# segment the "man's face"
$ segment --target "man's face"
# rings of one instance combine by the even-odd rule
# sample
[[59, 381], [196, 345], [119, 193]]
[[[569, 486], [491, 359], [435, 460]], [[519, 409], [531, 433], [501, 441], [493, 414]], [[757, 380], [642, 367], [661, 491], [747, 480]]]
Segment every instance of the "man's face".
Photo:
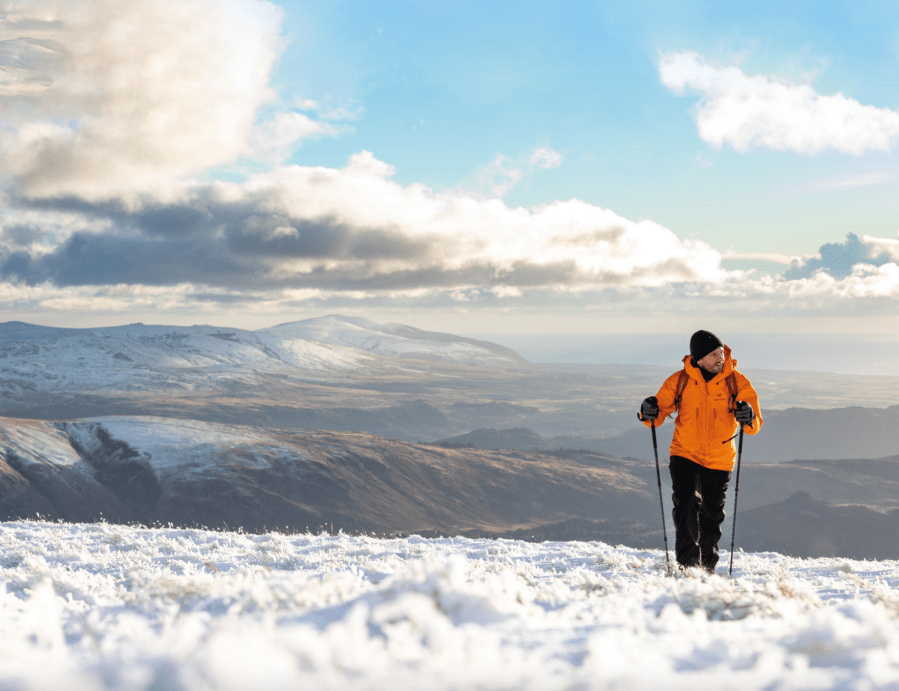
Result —
[[723, 347], [719, 347], [697, 362], [698, 365], [707, 371], [715, 373], [719, 373], [722, 371], [725, 360], [724, 349]]

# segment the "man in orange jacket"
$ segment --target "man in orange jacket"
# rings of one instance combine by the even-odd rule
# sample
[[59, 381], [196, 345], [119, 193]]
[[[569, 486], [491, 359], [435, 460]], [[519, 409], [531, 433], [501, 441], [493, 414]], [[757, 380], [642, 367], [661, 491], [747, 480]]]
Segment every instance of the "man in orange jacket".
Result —
[[736, 369], [737, 361], [732, 359], [730, 349], [711, 332], [699, 330], [690, 339], [690, 355], [683, 357], [684, 369], [668, 377], [657, 394], [644, 400], [640, 411], [644, 424], [660, 426], [669, 415], [676, 411], [675, 430], [670, 450], [670, 469], [673, 491], [673, 516], [675, 527], [675, 553], [678, 564], [683, 568], [700, 566], [712, 574], [719, 559], [718, 542], [721, 536], [726, 492], [736, 458], [736, 441], [741, 425], [748, 434], [757, 434], [763, 423], [756, 392], [747, 378]]

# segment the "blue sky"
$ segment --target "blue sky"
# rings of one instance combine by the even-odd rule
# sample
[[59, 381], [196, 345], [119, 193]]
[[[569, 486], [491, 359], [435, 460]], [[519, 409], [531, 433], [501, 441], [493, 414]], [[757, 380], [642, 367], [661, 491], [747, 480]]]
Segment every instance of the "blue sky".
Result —
[[291, 41], [274, 78], [293, 94], [365, 108], [352, 133], [303, 145], [293, 161], [338, 167], [354, 152], [365, 148], [397, 168], [395, 179], [406, 184], [421, 182], [437, 188], [477, 184], [478, 174], [500, 154], [514, 163], [543, 145], [564, 155], [564, 165], [529, 176], [503, 197], [511, 205], [530, 205], [574, 197], [613, 210], [629, 219], [652, 218], [685, 237], [698, 237], [723, 250], [809, 255], [825, 242], [841, 242], [848, 232], [895, 235], [898, 207], [890, 187], [898, 166], [890, 152], [869, 152], [860, 156], [823, 151], [816, 155], [758, 149], [739, 154], [730, 147], [713, 148], [698, 136], [691, 112], [697, 101], [695, 94], [676, 95], [659, 81], [659, 61], [662, 54], [694, 51], [713, 63], [743, 66], [744, 72], [811, 86], [822, 95], [840, 91], [868, 106], [899, 108], [899, 7], [885, 3], [548, 3], [544, 2], [374, 3], [285, 4], [285, 30]]
[[112, 9], [102, 0], [86, 0], [77, 16], [63, 0], [29, 0], [0, 10], [4, 214], [0, 219], [0, 318], [79, 327], [130, 322], [231, 324], [257, 327], [336, 311], [463, 333], [611, 333], [713, 330], [822, 333], [896, 332], [899, 289], [899, 163], [899, 7], [892, 3], [530, 2], [260, 2], [256, 0], [137, 0]]

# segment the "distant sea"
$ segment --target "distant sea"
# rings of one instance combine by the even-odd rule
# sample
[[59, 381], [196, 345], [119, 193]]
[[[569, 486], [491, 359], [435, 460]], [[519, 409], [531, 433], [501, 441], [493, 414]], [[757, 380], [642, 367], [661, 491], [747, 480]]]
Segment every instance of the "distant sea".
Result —
[[[743, 370], [764, 369], [832, 372], [846, 374], [899, 376], [899, 334], [719, 334], [732, 349], [734, 355]], [[679, 367], [681, 360], [689, 351], [689, 334], [666, 334], [469, 334], [471, 338], [490, 341], [511, 348], [533, 363], [628, 364], [640, 364]]]

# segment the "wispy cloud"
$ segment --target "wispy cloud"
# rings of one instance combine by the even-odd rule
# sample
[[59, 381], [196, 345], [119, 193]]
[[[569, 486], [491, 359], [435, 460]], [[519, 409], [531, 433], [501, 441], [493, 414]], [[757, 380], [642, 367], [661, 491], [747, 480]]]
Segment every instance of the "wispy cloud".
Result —
[[477, 192], [484, 196], [501, 199], [520, 183], [527, 183], [535, 173], [560, 167], [564, 160], [564, 156], [551, 148], [543, 146], [535, 148], [530, 154], [520, 155], [514, 158], [498, 153], [491, 162], [477, 171]]
[[329, 122], [352, 121], [362, 119], [366, 113], [366, 108], [360, 103], [356, 101], [349, 101], [341, 103], [335, 103], [330, 100], [323, 102], [310, 99], [298, 98], [293, 102], [296, 108], [302, 111], [313, 112], [321, 119]]
[[479, 170], [477, 174], [477, 187], [486, 197], [501, 199], [517, 185], [523, 176], [523, 168], [517, 163], [512, 161], [506, 156], [498, 153], [491, 162]]
[[532, 154], [529, 160], [530, 168], [549, 169], [557, 168], [562, 165], [563, 160], [563, 156], [557, 152], [547, 147], [538, 147]]
[[871, 150], [890, 150], [899, 134], [899, 113], [889, 109], [863, 105], [841, 93], [825, 96], [816, 93], [810, 86], [785, 84], [760, 76], [749, 76], [737, 67], [715, 67], [693, 52], [669, 53], [662, 57], [659, 68], [662, 83], [676, 93], [683, 94], [689, 89], [703, 95], [696, 109], [696, 120], [700, 137], [716, 149], [728, 144], [740, 153], [758, 147], [812, 154], [830, 150], [858, 154]]
[[301, 113], [293, 112], [279, 112], [253, 128], [248, 136], [248, 156], [253, 159], [274, 164], [283, 162], [293, 154], [298, 144], [303, 140], [325, 136], [335, 136], [345, 132], [345, 128], [313, 120]]
[[870, 173], [820, 180], [796, 188], [795, 192], [806, 193], [819, 193], [833, 192], [885, 184], [895, 179], [895, 174], [885, 171], [879, 171]]
[[694, 160], [695, 163], [704, 168], [712, 167], [714, 161], [704, 152], [698, 152]]

